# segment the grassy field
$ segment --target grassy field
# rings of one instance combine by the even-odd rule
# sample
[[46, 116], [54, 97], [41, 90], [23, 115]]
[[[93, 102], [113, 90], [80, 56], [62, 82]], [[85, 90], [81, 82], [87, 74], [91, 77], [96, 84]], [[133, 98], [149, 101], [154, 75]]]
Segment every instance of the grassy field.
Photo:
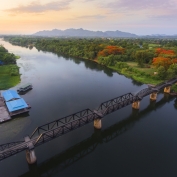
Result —
[[20, 82], [20, 77], [18, 69], [19, 68], [15, 65], [3, 65], [5, 66], [0, 66], [0, 90], [4, 90], [12, 87], [16, 85]]
[[152, 66], [149, 67], [151, 68], [145, 68], [147, 67], [142, 68], [138, 67], [137, 63], [133, 62], [127, 62], [127, 64], [131, 67], [138, 69], [140, 71], [142, 71], [148, 74], [149, 74], [153, 75], [154, 73], [155, 71], [156, 73], [156, 69]]
[[[114, 66], [108, 66], [112, 69], [115, 70], [120, 73], [135, 80], [136, 81], [146, 84], [151, 84], [155, 85], [160, 83], [164, 81], [161, 80], [156, 78], [154, 74], [154, 73], [156, 70], [155, 68], [151, 66], [150, 68], [142, 68], [138, 67], [137, 63], [133, 62], [126, 62], [128, 65], [130, 67], [137, 70], [137, 71], [141, 71], [140, 72], [130, 71], [130, 70], [125, 68], [121, 69], [118, 68]], [[142, 72], [146, 74], [141, 74]]]
[[[140, 73], [135, 73], [125, 69], [120, 70], [113, 66], [110, 66], [108, 67], [116, 71], [117, 71], [117, 72], [122, 74], [133, 79], [138, 82], [142, 83], [143, 84], [151, 84], [156, 85], [164, 81], [155, 79], [152, 77], [147, 76], [139, 74]], [[146, 72], [149, 73], [147, 72], [151, 72], [147, 70]]]
[[[154, 72], [156, 72], [156, 69], [152, 66], [149, 67], [151, 68], [142, 68], [138, 67], [137, 63], [133, 62], [125, 62], [129, 65], [128, 66], [137, 70], [140, 71], [140, 73], [131, 71], [130, 70], [125, 68], [121, 69], [120, 69], [115, 66], [110, 66], [108, 67], [124, 75], [133, 79], [134, 80], [144, 84], [151, 84], [156, 85], [162, 82], [164, 82], [164, 80], [157, 79], [157, 77], [155, 77]], [[171, 89], [172, 90], [176, 92], [177, 92], [177, 85], [175, 84], [174, 84]], [[141, 72], [146, 73], [147, 74], [141, 74]]]

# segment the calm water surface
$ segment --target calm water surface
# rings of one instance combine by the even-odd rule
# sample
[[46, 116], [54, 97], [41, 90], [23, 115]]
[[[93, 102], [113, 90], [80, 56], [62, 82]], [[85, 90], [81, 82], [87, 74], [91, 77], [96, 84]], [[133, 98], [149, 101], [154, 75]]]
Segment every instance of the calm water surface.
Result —
[[[65, 177], [77, 176], [78, 177], [93, 177], [100, 176], [105, 177], [109, 176], [132, 177], [155, 177], [159, 176], [166, 177], [177, 177], [177, 110], [174, 105], [176, 99], [159, 92], [157, 102], [150, 102], [148, 95], [142, 100], [139, 111], [133, 111], [130, 105], [107, 116], [102, 119], [102, 131], [95, 131], [92, 123], [38, 147], [35, 150], [38, 161], [36, 166], [29, 167], [25, 158], [25, 152], [22, 152], [0, 162], [1, 176], [4, 177], [28, 176]], [[130, 92], [134, 93], [148, 86], [139, 84], [115, 72], [90, 61], [81, 61], [71, 58], [66, 58], [50, 53], [39, 51], [34, 48], [32, 50], [9, 44], [1, 39], [0, 44], [3, 44], [9, 51], [21, 56], [17, 63], [20, 68], [21, 78], [21, 83], [11, 89], [16, 89], [21, 85], [28, 82], [33, 84], [34, 89], [22, 96], [32, 107], [29, 114], [17, 117], [11, 121], [0, 125], [0, 144], [21, 140], [24, 136], [29, 135], [33, 132], [36, 127], [56, 119], [69, 115], [87, 108], [94, 109], [98, 107], [100, 103]]]

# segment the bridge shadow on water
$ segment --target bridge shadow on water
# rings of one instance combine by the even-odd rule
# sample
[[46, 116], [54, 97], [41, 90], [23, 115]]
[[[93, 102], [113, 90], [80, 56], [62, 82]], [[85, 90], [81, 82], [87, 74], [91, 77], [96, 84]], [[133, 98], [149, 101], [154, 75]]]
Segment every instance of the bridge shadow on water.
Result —
[[148, 114], [152, 111], [157, 110], [167, 103], [168, 102], [170, 102], [174, 100], [174, 106], [177, 110], [177, 99], [176, 99], [168, 94], [164, 94], [164, 96], [161, 100], [157, 102], [153, 101], [150, 101], [150, 103], [144, 110], [140, 111], [132, 109], [132, 114], [123, 120], [115, 124], [104, 130], [95, 130], [95, 131], [92, 135], [92, 136], [81, 142], [64, 151], [57, 155], [47, 160], [40, 164], [35, 164], [31, 166], [30, 164], [29, 169], [30, 170], [26, 173], [20, 176], [21, 177], [29, 177], [34, 176], [38, 177], [47, 176], [47, 177], [52, 176], [59, 173], [59, 171], [61, 171], [78, 161], [94, 151], [99, 144], [106, 143], [114, 139], [120, 135], [131, 129], [136, 123], [138, 121]]

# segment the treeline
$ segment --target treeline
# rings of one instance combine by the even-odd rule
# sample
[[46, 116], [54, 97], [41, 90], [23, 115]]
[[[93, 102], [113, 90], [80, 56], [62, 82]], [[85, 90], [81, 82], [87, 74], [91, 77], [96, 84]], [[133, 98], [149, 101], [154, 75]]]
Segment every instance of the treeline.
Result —
[[0, 90], [3, 90], [8, 89], [18, 84], [20, 81], [19, 67], [16, 64], [16, 59], [18, 57], [13, 54], [8, 52], [8, 50], [3, 47], [5, 46], [0, 45]]
[[4, 48], [4, 46], [0, 45], [0, 65], [15, 64], [16, 64], [16, 57], [13, 53], [9, 53], [7, 49]]
[[[139, 71], [135, 69], [131, 69], [129, 65], [123, 68], [121, 67], [126, 65], [120, 62], [136, 62], [140, 68], [150, 68], [153, 64], [155, 68], [156, 67], [158, 75], [152, 78], [159, 78], [163, 79], [167, 77], [177, 76], [177, 40], [167, 39], [117, 39], [97, 38], [93, 39], [75, 38], [36, 38], [30, 37], [11, 36], [4, 38], [13, 44], [19, 45], [31, 48], [34, 46], [39, 50], [51, 52], [61, 55], [65, 55], [78, 58], [94, 60], [103, 65], [110, 67], [116, 67], [119, 69], [120, 67], [125, 70], [126, 68], [132, 72], [132, 70], [136, 70], [136, 74]], [[150, 75], [145, 73], [146, 77], [149, 77]], [[142, 73], [139, 74], [142, 75]]]
[[[143, 55], [144, 60], [143, 63], [147, 63], [152, 62], [153, 57], [155, 56], [154, 49], [157, 48], [161, 48], [172, 49], [177, 51], [177, 40], [173, 40], [151, 39], [105, 39], [97, 38], [93, 39], [75, 38], [44, 38], [22, 37], [7, 37], [6, 35], [5, 39], [14, 44], [22, 46], [27, 47], [35, 46], [38, 50], [48, 51], [56, 53], [68, 55], [73, 57], [77, 57], [85, 59], [90, 59], [94, 60], [99, 58], [99, 56], [106, 57], [112, 55], [116, 55], [115, 59], [119, 61], [134, 61], [138, 62], [137, 59], [142, 58], [139, 56]], [[110, 48], [109, 54], [105, 55], [101, 55], [100, 51], [105, 51], [104, 54], [106, 54], [107, 48], [109, 46], [115, 46], [123, 49], [124, 52], [115, 53], [116, 50], [112, 50], [112, 52]]]

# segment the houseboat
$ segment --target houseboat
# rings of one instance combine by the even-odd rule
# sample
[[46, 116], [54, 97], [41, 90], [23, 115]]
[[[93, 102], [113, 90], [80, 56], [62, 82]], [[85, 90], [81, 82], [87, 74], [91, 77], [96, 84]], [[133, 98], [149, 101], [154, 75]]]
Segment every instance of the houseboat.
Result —
[[18, 115], [20, 114], [29, 112], [29, 109], [32, 107], [27, 103], [26, 103], [24, 99], [20, 97], [16, 91], [14, 90], [5, 90], [7, 91], [3, 91], [0, 96], [0, 123], [6, 121], [10, 120], [12, 116]]
[[18, 94], [22, 94], [32, 89], [33, 88], [31, 83], [28, 83], [22, 86], [18, 89], [17, 90]]

